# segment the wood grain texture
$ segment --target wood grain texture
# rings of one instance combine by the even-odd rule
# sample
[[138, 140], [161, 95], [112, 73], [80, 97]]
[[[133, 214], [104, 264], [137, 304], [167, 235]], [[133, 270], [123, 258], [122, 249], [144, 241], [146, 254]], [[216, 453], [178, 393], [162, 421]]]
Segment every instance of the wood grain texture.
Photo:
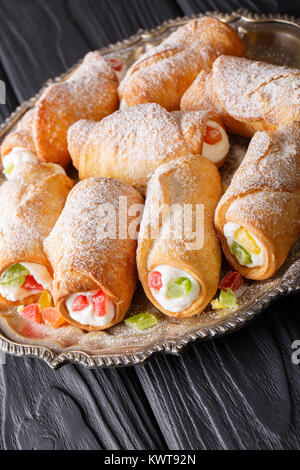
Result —
[[[1, 429], [0, 448], [11, 449], [227, 449], [275, 448], [294, 449], [299, 447], [299, 411], [300, 368], [291, 363], [291, 342], [300, 337], [298, 298], [294, 296], [282, 300], [241, 331], [218, 340], [193, 345], [180, 358], [168, 356], [155, 357], [146, 365], [134, 368], [107, 370], [87, 370], [80, 366], [67, 365], [55, 372], [39, 360], [7, 357], [7, 364], [0, 367], [0, 417]], [[214, 9], [229, 11], [242, 6], [257, 11], [284, 11], [300, 15], [299, 1], [284, 2], [265, 0], [259, 2], [230, 0], [50, 0], [1, 0], [0, 59], [0, 79], [5, 80], [7, 87], [7, 105], [0, 105], [0, 119], [4, 119], [18, 103], [34, 94], [50, 76], [55, 76], [71, 65], [90, 49], [102, 47], [134, 33], [139, 28], [153, 27], [168, 18]]]

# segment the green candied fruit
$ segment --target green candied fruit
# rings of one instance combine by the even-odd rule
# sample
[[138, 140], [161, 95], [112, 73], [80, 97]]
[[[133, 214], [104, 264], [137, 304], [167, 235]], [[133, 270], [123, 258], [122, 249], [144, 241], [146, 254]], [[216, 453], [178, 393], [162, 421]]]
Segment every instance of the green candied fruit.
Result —
[[236, 296], [234, 292], [231, 288], [226, 288], [226, 290], [221, 290], [219, 298], [220, 304], [227, 307], [232, 307], [237, 305], [237, 301]]
[[235, 256], [240, 264], [246, 266], [252, 263], [252, 259], [250, 254], [247, 250], [236, 242], [234, 240], [230, 248], [231, 253]]
[[149, 328], [157, 324], [158, 322], [157, 318], [152, 314], [147, 312], [143, 313], [141, 313], [133, 316], [125, 320], [125, 324], [132, 328], [134, 328], [138, 330], [144, 330]]
[[24, 283], [27, 275], [31, 274], [30, 273], [25, 267], [20, 264], [14, 264], [8, 268], [4, 271], [0, 278], [0, 284], [6, 284], [13, 287], [21, 287]]
[[180, 277], [174, 280], [173, 280], [168, 283], [168, 288], [167, 293], [168, 297], [173, 298], [177, 298], [185, 296], [191, 291], [193, 286], [191, 281], [189, 278], [185, 277]]
[[3, 173], [6, 175], [10, 175], [12, 172], [14, 168], [14, 164], [12, 162], [12, 164], [7, 167], [7, 168], [3, 170]]

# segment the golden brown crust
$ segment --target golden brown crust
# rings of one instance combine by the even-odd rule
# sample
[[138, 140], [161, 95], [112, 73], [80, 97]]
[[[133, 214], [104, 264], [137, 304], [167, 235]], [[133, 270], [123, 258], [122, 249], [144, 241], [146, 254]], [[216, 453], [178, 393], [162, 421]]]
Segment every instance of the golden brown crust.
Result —
[[79, 165], [79, 173], [80, 179], [93, 176], [101, 176], [118, 178], [134, 186], [142, 192], [144, 192], [149, 179], [157, 167], [180, 156], [201, 153], [207, 120], [214, 120], [222, 125], [217, 115], [209, 111], [183, 112], [177, 111], [169, 113], [158, 104], [153, 103], [136, 106], [123, 111], [117, 112], [94, 125], [86, 121], [80, 121], [71, 127], [68, 134], [69, 150], [76, 166], [78, 163], [78, 156], [80, 152]]
[[32, 131], [32, 126], [34, 115], [34, 109], [31, 109], [25, 113], [25, 114], [19, 122], [15, 130], [8, 134], [3, 141], [1, 147], [1, 155], [2, 159], [16, 147], [20, 147], [25, 149], [35, 154], [35, 145], [33, 140]]
[[1, 150], [2, 158], [15, 147], [22, 147], [36, 154], [40, 161], [58, 163], [65, 167], [69, 164], [70, 160], [67, 145], [67, 132], [69, 127], [80, 119], [90, 119], [98, 121], [118, 109], [119, 103], [117, 90], [118, 81], [115, 73], [107, 61], [96, 51], [87, 54], [82, 63], [66, 80], [49, 86], [38, 101], [34, 109], [25, 115], [17, 129], [7, 136], [2, 145]]
[[[272, 137], [265, 132], [256, 133], [251, 142], [247, 153], [240, 167], [236, 173], [229, 187], [218, 204], [215, 215], [215, 225], [225, 254], [230, 264], [246, 278], [260, 280], [272, 277], [285, 260], [292, 245], [297, 238], [300, 228], [300, 191], [299, 187], [300, 155], [300, 126], [296, 124], [288, 128], [280, 128]], [[265, 249], [267, 259], [263, 266], [250, 268], [239, 264], [236, 258], [230, 252], [224, 233], [224, 226], [226, 222], [234, 222], [244, 227], [260, 241]]]
[[[139, 277], [143, 285], [146, 295], [157, 308], [169, 316], [182, 317], [188, 317], [201, 313], [217, 291], [221, 264], [221, 253], [218, 241], [213, 226], [213, 218], [215, 209], [222, 192], [221, 178], [215, 165], [203, 157], [190, 156], [162, 166], [156, 170], [148, 185], [146, 203], [138, 241], [137, 262]], [[169, 265], [180, 268], [193, 276], [198, 282], [200, 286], [199, 296], [188, 309], [176, 313], [165, 310], [154, 298], [148, 286], [148, 274], [159, 265]], [[186, 241], [183, 236], [177, 240], [174, 236], [177, 224], [171, 227], [171, 236], [167, 238], [162, 235], [162, 224], [158, 228], [153, 214], [155, 210], [161, 211], [164, 203], [170, 207], [174, 204], [182, 205], [187, 204], [192, 204], [193, 230], [195, 230], [196, 204], [204, 204], [204, 243], [202, 249], [188, 250]], [[159, 205], [159, 209], [155, 209], [157, 204]]]
[[[0, 204], [2, 208], [0, 216], [0, 274], [11, 265], [22, 262], [29, 262], [41, 264], [52, 274], [52, 268], [43, 250], [43, 240], [51, 231], [63, 207], [69, 191], [74, 183], [65, 175], [56, 173], [44, 163], [27, 163], [23, 173], [3, 183], [0, 188]], [[1, 298], [2, 303], [9, 306], [13, 303]], [[25, 301], [28, 303], [29, 297]], [[13, 302], [17, 304], [21, 302]]]
[[34, 133], [34, 139], [38, 155], [45, 161], [60, 163], [64, 167], [69, 163], [70, 159], [67, 147], [67, 132], [69, 127], [80, 119], [90, 119], [98, 121], [118, 108], [118, 101], [117, 90], [118, 82], [115, 74], [107, 63], [98, 52], [93, 52], [86, 55], [80, 67], [65, 81], [49, 86], [40, 99], [37, 105], [33, 129]]
[[[101, 212], [103, 205], [111, 204], [111, 209], [109, 213], [112, 218], [112, 222], [116, 221], [116, 230], [115, 234], [119, 234], [119, 197], [127, 197], [127, 207], [137, 204], [143, 205], [143, 199], [141, 195], [127, 184], [117, 180], [108, 178], [89, 178], [77, 184], [70, 194], [65, 207], [55, 227], [43, 244], [54, 270], [53, 296], [55, 303], [61, 314], [67, 321], [85, 330], [102, 330], [122, 321], [130, 305], [136, 284], [136, 240], [125, 234], [124, 238], [117, 237], [105, 238], [101, 237], [99, 231], [106, 222], [105, 214]], [[116, 307], [116, 314], [113, 320], [109, 325], [96, 327], [80, 324], [70, 318], [65, 305], [66, 298], [73, 293], [93, 290], [102, 288], [113, 300]], [[134, 217], [128, 216], [126, 231]], [[62, 242], [57, 244], [58, 238]], [[114, 219], [114, 210], [117, 215]]]
[[202, 69], [210, 68], [214, 60], [221, 54], [245, 55], [245, 45], [238, 35], [231, 27], [212, 17], [205, 17], [200, 19], [194, 20], [179, 28], [159, 45], [146, 54], [129, 69], [119, 88], [120, 98], [125, 100], [128, 106], [145, 103], [156, 102], [170, 111], [179, 109], [181, 97]]
[[[189, 111], [185, 112], [183, 111], [173, 112], [172, 114], [178, 118], [179, 123], [183, 137], [190, 152], [194, 155], [202, 155], [203, 141], [205, 135], [207, 123], [209, 121], [213, 121], [217, 123], [226, 131], [225, 127], [222, 122], [220, 118], [216, 112], [204, 108], [201, 110]], [[216, 165], [218, 167], [222, 166], [225, 161], [226, 156], [222, 160], [217, 162]]]

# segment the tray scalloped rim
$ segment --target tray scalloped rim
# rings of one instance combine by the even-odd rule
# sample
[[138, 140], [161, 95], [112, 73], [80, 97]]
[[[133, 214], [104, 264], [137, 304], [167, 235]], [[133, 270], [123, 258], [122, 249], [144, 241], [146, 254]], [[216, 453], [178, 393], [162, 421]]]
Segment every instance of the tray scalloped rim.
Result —
[[[128, 366], [143, 363], [155, 354], [160, 353], [179, 355], [187, 345], [197, 340], [206, 340], [227, 334], [237, 330], [255, 317], [274, 301], [281, 297], [300, 291], [299, 280], [297, 276], [294, 280], [287, 280], [272, 290], [262, 295], [250, 308], [246, 308], [234, 318], [230, 318], [223, 324], [209, 327], [184, 335], [180, 339], [161, 341], [147, 348], [143, 351], [130, 354], [110, 355], [90, 355], [84, 352], [75, 350], [57, 353], [46, 347], [18, 343], [8, 339], [0, 333], [0, 350], [11, 355], [26, 357], [38, 357], [46, 362], [51, 368], [55, 369], [68, 362], [79, 363], [88, 368]], [[293, 16], [277, 14], [263, 14], [253, 13], [243, 8], [231, 13], [225, 13], [214, 11], [170, 19], [166, 21], [156, 28], [146, 30], [140, 29], [133, 35], [128, 38], [103, 48], [99, 51], [103, 54], [119, 51], [125, 47], [132, 46], [142, 39], [147, 40], [161, 34], [170, 27], [180, 26], [183, 22], [208, 15], [215, 16], [224, 21], [231, 22], [242, 19], [248, 22], [259, 23], [277, 21], [295, 26], [300, 28], [300, 19]], [[61, 80], [80, 64], [81, 60], [59, 76], [48, 80], [37, 94], [17, 107], [15, 111], [0, 125], [0, 139], [29, 108], [33, 106], [46, 87], [51, 83]]]

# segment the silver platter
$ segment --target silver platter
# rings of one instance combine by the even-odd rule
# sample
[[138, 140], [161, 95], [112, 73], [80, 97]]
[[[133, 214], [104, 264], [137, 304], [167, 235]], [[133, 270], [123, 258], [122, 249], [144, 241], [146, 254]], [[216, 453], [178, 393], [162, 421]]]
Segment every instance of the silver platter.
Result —
[[[90, 368], [125, 366], [141, 363], [156, 353], [180, 354], [186, 345], [197, 340], [204, 340], [220, 336], [234, 331], [243, 326], [276, 299], [300, 290], [300, 245], [298, 241], [292, 249], [284, 265], [272, 279], [260, 282], [246, 281], [239, 298], [239, 307], [235, 310], [229, 309], [212, 311], [209, 307], [202, 314], [190, 319], [179, 320], [167, 317], [159, 312], [147, 299], [139, 285], [129, 315], [143, 311], [149, 311], [155, 314], [159, 320], [159, 324], [149, 330], [141, 332], [131, 329], [122, 323], [105, 332], [96, 332], [86, 333], [71, 326], [61, 328], [57, 330], [48, 329], [42, 335], [26, 330], [14, 307], [0, 312], [0, 350], [18, 356], [35, 356], [41, 358], [52, 368], [56, 368], [67, 362], [76, 362]], [[213, 12], [206, 13], [232, 25], [243, 37], [248, 47], [247, 57], [300, 68], [300, 19], [287, 16], [253, 14], [244, 9], [228, 14]], [[127, 68], [147, 50], [156, 45], [174, 30], [192, 19], [204, 16], [201, 14], [167, 21], [159, 27], [151, 30], [139, 30], [134, 36], [100, 50], [104, 56], [125, 62]], [[49, 80], [38, 94], [18, 107], [0, 127], [0, 142], [26, 111], [34, 105], [46, 86], [51, 83], [63, 80], [79, 66], [77, 64], [59, 77]], [[236, 136], [231, 136], [232, 151], [221, 171], [224, 184], [228, 183], [246, 151], [248, 141]], [[224, 260], [222, 271], [222, 276], [230, 269]]]

